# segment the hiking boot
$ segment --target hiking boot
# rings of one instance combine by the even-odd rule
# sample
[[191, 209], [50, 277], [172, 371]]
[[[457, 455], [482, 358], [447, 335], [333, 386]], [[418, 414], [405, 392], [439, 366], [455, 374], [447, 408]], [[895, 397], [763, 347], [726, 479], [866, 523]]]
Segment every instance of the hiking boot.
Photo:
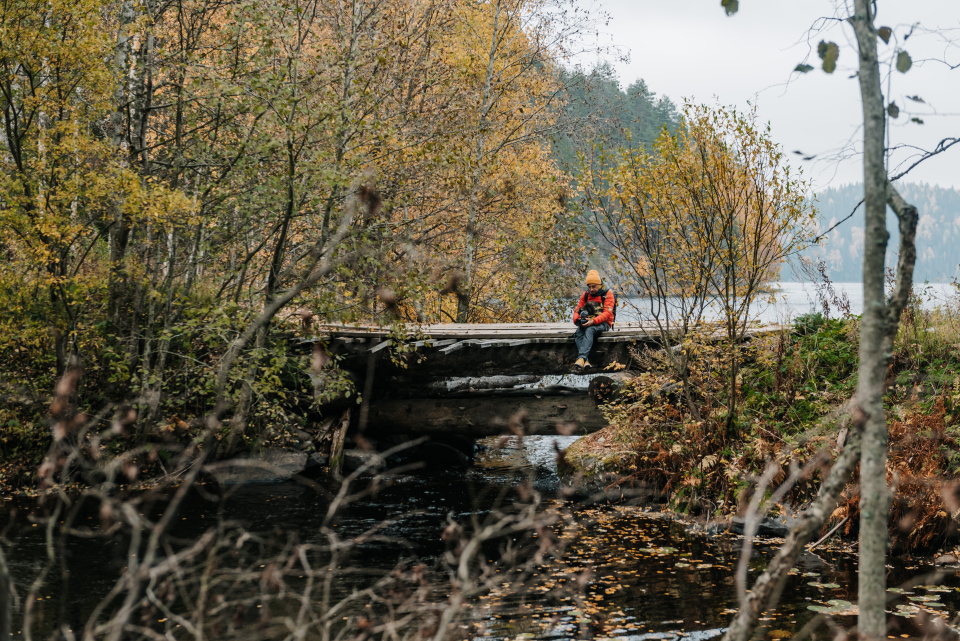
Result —
[[588, 365], [587, 361], [586, 360], [582, 358], [578, 358], [574, 363], [574, 367], [577, 368], [582, 369]]
[[582, 369], [588, 369], [592, 367], [592, 364], [588, 361], [586, 359], [582, 359]]

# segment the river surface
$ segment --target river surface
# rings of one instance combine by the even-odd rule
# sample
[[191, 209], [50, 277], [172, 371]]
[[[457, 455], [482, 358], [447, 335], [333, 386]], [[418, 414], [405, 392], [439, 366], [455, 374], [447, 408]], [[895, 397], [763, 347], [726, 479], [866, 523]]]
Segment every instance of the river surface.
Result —
[[[674, 519], [651, 506], [570, 498], [563, 492], [555, 467], [556, 447], [566, 447], [575, 437], [529, 437], [504, 441], [488, 440], [474, 467], [466, 471], [393, 475], [379, 492], [347, 505], [338, 522], [344, 537], [387, 523], [380, 532], [384, 539], [364, 544], [353, 562], [365, 568], [387, 572], [399, 563], [420, 563], [439, 570], [433, 576], [433, 591], [444, 597], [447, 584], [443, 578], [444, 532], [453, 521], [467, 528], [533, 493], [542, 497], [542, 513], [564, 514], [563, 526], [553, 525], [556, 542], [524, 569], [500, 562], [493, 549], [488, 556], [487, 587], [469, 596], [458, 619], [461, 628], [451, 638], [482, 640], [615, 638], [632, 640], [715, 637], [722, 633], [737, 605], [735, 574], [743, 538], [728, 533], [712, 534]], [[301, 541], [320, 540], [319, 530], [329, 499], [305, 484], [285, 483], [241, 487], [215, 501], [198, 493], [183, 510], [177, 534], [188, 541], [216, 522], [240, 522], [251, 532], [296, 533]], [[813, 608], [832, 608], [839, 625], [853, 626], [856, 596], [856, 558], [849, 546], [833, 538], [814, 552], [804, 554], [787, 584], [780, 608], [764, 618], [771, 639], [793, 634], [817, 614]], [[113, 584], [127, 549], [122, 539], [68, 540], [66, 563], [58, 561], [35, 607], [42, 616], [37, 632], [49, 632], [65, 624], [77, 630], [98, 601]], [[27, 504], [0, 504], [6, 522], [2, 540], [19, 594], [35, 579], [47, 556], [41, 531], [30, 519], [46, 509]], [[960, 579], [953, 568], [901, 593], [891, 592], [891, 620], [902, 627], [890, 634], [911, 634], [910, 619], [920, 608], [952, 617], [960, 610]], [[900, 557], [891, 561], [887, 585], [898, 586], [934, 570], [931, 561]], [[781, 541], [758, 538], [749, 567], [752, 581]], [[340, 595], [365, 588], [363, 573], [341, 580]], [[58, 577], [65, 568], [73, 581], [67, 591]], [[96, 523], [96, 512], [84, 518]]]

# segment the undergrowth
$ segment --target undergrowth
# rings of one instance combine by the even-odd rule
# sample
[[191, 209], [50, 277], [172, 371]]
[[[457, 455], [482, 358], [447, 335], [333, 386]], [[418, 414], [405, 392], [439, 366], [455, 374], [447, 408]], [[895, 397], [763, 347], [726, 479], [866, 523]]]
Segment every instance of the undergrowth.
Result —
[[[214, 406], [217, 368], [224, 345], [238, 335], [246, 323], [245, 311], [234, 306], [214, 306], [197, 303], [171, 328], [163, 380], [155, 380], [155, 370], [148, 369], [148, 357], [131, 351], [130, 342], [121, 339], [102, 314], [77, 329], [73, 347], [81, 373], [73, 400], [86, 418], [95, 422], [95, 432], [114, 424], [122, 431], [104, 455], [115, 456], [147, 446], [159, 452], [161, 457], [142, 461], [144, 474], [162, 473], [164, 452], [175, 451], [204, 432], [203, 418]], [[50, 394], [57, 384], [50, 335], [41, 314], [15, 313], [10, 309], [0, 312], [0, 360], [6, 367], [0, 376], [0, 493], [32, 487], [36, 470], [51, 446], [54, 409]], [[234, 371], [229, 392], [236, 399], [251, 358], [260, 358], [260, 374], [253, 382], [253, 401], [242, 446], [251, 449], [288, 439], [293, 428], [301, 428], [320, 401], [309, 375], [311, 355], [291, 348], [292, 327], [279, 321], [271, 327], [269, 346], [260, 353], [244, 353]], [[325, 381], [324, 393], [338, 392], [338, 380]], [[164, 330], [158, 321], [155, 333]]]
[[[724, 363], [730, 352], [721, 345], [697, 348], [690, 370], [688, 395], [671, 371], [663, 352], [649, 351], [635, 355], [642, 373], [628, 383], [620, 400], [606, 409], [615, 441], [636, 453], [622, 471], [628, 475], [622, 481], [661, 488], [671, 510], [706, 517], [734, 515], [745, 508], [758, 479], [770, 463], [777, 465], [772, 487], [793, 478], [793, 485], [773, 511], [794, 511], [814, 497], [842, 438], [837, 420], [844, 403], [853, 396], [857, 383], [859, 318], [851, 316], [839, 320], [813, 314], [797, 318], [791, 330], [755, 339], [738, 351], [736, 416], [728, 417], [729, 369]], [[953, 532], [960, 510], [960, 315], [955, 307], [924, 311], [915, 297], [903, 317], [890, 364], [885, 399], [890, 429], [888, 479], [896, 491], [890, 520], [894, 544], [914, 548], [938, 545]], [[831, 519], [835, 523], [846, 518], [844, 534], [857, 533], [859, 495], [856, 479], [848, 487]]]

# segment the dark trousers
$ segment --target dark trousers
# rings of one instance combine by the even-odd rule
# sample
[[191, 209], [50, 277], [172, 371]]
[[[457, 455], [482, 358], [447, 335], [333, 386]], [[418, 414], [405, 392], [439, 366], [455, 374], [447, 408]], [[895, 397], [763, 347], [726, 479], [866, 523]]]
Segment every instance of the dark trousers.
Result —
[[598, 325], [592, 325], [588, 327], [579, 326], [574, 335], [578, 351], [578, 358], [582, 358], [588, 360], [589, 354], [592, 348], [597, 335], [610, 329], [610, 323], [602, 323]]

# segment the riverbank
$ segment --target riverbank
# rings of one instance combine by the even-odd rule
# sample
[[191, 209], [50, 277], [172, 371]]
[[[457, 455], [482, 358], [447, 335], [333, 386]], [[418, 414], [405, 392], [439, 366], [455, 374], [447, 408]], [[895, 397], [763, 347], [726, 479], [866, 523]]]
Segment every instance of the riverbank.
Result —
[[[662, 502], [666, 508], [696, 520], [731, 519], [746, 510], [758, 479], [768, 470], [772, 478], [767, 491], [781, 494], [779, 502], [763, 504], [772, 518], [788, 519], [811, 500], [845, 439], [844, 406], [856, 390], [859, 318], [829, 319], [817, 314], [798, 317], [792, 331], [752, 341], [736, 353], [736, 368], [730, 368], [730, 354], [721, 347], [698, 347], [691, 360], [686, 390], [663, 352], [640, 354], [645, 371], [624, 385], [619, 399], [603, 407], [610, 426], [575, 443], [564, 453], [561, 469], [566, 481], [584, 483], [593, 490], [617, 488]], [[935, 549], [953, 539], [960, 500], [954, 496], [960, 463], [960, 324], [957, 314], [945, 309], [923, 310], [916, 304], [905, 313], [888, 373], [885, 401], [890, 429], [888, 480], [896, 490], [891, 512], [891, 540], [897, 549]], [[855, 476], [831, 518], [831, 526], [843, 522], [840, 534], [849, 538], [857, 535], [859, 495]], [[730, 402], [730, 371], [735, 371], [735, 403]]]

